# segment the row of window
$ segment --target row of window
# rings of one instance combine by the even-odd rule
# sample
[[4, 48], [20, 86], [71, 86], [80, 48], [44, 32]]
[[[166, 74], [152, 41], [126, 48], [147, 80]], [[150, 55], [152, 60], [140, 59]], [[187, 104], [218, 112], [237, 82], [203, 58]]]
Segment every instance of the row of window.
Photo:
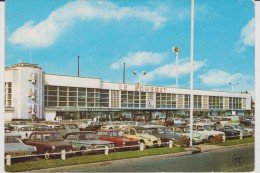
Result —
[[[88, 88], [66, 87], [56, 86], [45, 86], [45, 106], [57, 106], [90, 107], [109, 107], [110, 94], [109, 90], [98, 89]], [[134, 108], [145, 108], [148, 106], [145, 104], [151, 101], [146, 98], [147, 92], [131, 91], [121, 91], [121, 103], [119, 99], [120, 92], [111, 90], [111, 107]], [[156, 93], [155, 101], [156, 105], [155, 108], [177, 108], [177, 95], [170, 93]], [[219, 96], [208, 96], [208, 109], [224, 109], [224, 98]], [[242, 109], [242, 99], [240, 98], [229, 98], [229, 107], [232, 109]], [[178, 104], [179, 108], [190, 108], [190, 95], [179, 95], [178, 98], [183, 97], [183, 99], [178, 100], [183, 102]], [[202, 109], [202, 95], [194, 95], [194, 109]], [[180, 107], [181, 104], [184, 107]], [[234, 100], [232, 104], [232, 99]]]
[[[154, 106], [148, 104], [153, 103], [156, 108], [190, 108], [190, 95], [186, 95], [167, 93], [156, 93], [155, 97], [155, 101], [150, 99], [152, 98], [151, 93], [148, 99], [148, 95], [146, 92], [132, 91], [126, 91], [110, 90], [90, 88], [71, 87], [57, 86], [50, 86], [46, 85], [44, 88], [44, 98], [46, 107], [110, 107], [110, 99], [111, 101], [111, 107], [134, 108], [146, 108]], [[245, 99], [233, 97], [207, 96], [194, 95], [194, 109], [202, 109], [202, 103], [204, 108], [205, 108], [212, 109], [245, 109]], [[8, 107], [12, 106], [12, 82], [5, 82], [5, 106]], [[205, 104], [205, 97], [209, 98], [208, 99]], [[204, 100], [202, 99], [204, 96]]]
[[5, 85], [5, 106], [7, 107], [11, 107], [12, 105], [12, 83], [10, 82], [6, 82]]

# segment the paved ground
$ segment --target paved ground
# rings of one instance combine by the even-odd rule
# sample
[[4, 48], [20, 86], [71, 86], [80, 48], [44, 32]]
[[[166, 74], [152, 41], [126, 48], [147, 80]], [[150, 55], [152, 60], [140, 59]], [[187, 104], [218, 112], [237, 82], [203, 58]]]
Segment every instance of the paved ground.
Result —
[[[221, 151], [230, 148], [242, 147], [251, 145], [253, 144], [246, 144], [234, 146], [226, 147], [214, 145], [210, 145], [200, 144], [202, 145], [198, 145], [188, 148], [186, 148], [186, 152], [177, 153], [161, 155], [153, 156], [138, 158], [127, 159], [112, 161], [101, 162], [97, 163], [93, 163], [84, 165], [80, 165], [68, 166], [60, 168], [53, 168], [41, 170], [36, 170], [32, 172], [74, 172], [75, 170], [79, 170], [84, 169], [87, 167], [91, 168], [95, 168], [103, 166], [115, 165], [119, 165], [127, 163], [136, 162], [138, 159], [138, 162], [149, 161], [165, 159], [172, 158], [177, 158], [180, 156], [186, 156], [191, 155], [194, 153], [205, 153], [213, 151]], [[189, 166], [189, 165], [190, 164], [186, 165]]]

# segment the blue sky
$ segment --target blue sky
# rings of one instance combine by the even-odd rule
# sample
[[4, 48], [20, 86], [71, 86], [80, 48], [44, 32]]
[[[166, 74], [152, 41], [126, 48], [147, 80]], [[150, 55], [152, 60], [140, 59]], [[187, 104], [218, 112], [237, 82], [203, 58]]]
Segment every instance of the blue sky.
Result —
[[[140, 82], [148, 85], [175, 86], [176, 69], [175, 62], [175, 55], [172, 51], [172, 46], [180, 47], [178, 72], [179, 87], [189, 88], [190, 74], [189, 62], [190, 58], [190, 0], [149, 0], [80, 1], [26, 0], [6, 0], [6, 57], [5, 62], [6, 67], [19, 62], [30, 62], [30, 51], [31, 53], [31, 62], [40, 65], [46, 73], [69, 75], [77, 75], [77, 56], [80, 55], [80, 77], [97, 77], [105, 81], [122, 82], [123, 62], [126, 62], [126, 83], [136, 83], [138, 79], [133, 75], [132, 71], [148, 71], [147, 75], [141, 77]], [[234, 91], [247, 91], [254, 92], [254, 3], [250, 0], [195, 0], [194, 70], [194, 89], [218, 90], [231, 91], [231, 87], [228, 83], [240, 83], [234, 87]]]

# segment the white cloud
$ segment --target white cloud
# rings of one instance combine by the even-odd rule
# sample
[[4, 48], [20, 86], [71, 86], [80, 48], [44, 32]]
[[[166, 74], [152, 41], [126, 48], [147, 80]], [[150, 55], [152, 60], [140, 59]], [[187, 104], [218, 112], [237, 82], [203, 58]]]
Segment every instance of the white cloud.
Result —
[[[144, 76], [142, 80], [142, 83], [146, 83], [155, 80], [153, 79], [166, 78], [175, 78], [176, 76], [176, 65], [174, 64], [167, 64], [165, 65], [160, 67], [152, 71], [147, 73], [148, 74]], [[178, 68], [178, 76], [180, 76], [190, 74], [190, 64], [189, 59], [184, 59], [186, 60], [179, 61]], [[194, 72], [198, 71], [198, 70], [204, 66], [205, 66], [205, 61], [194, 61]]]
[[255, 40], [255, 18], [253, 17], [243, 28], [241, 31], [240, 36], [242, 43], [246, 46], [254, 46]]
[[14, 44], [18, 44], [23, 46], [32, 48], [43, 47], [47, 47], [53, 44], [60, 35], [77, 20], [88, 20], [97, 19], [106, 21], [111, 20], [122, 20], [128, 18], [134, 18], [152, 23], [154, 29], [160, 28], [167, 19], [163, 17], [157, 12], [151, 11], [144, 7], [120, 7], [108, 1], [79, 1], [70, 2], [49, 14], [48, 18], [38, 23], [31, 21], [26, 22], [24, 25], [19, 28], [10, 36], [9, 41]]
[[226, 86], [230, 83], [237, 83], [237, 82], [241, 83], [245, 83], [252, 79], [248, 76], [245, 76], [239, 73], [231, 74], [230, 74], [226, 72], [221, 70], [214, 69], [207, 72], [208, 73], [199, 76], [199, 77], [202, 81], [204, 85], [211, 86]]
[[166, 55], [165, 53], [149, 52], [141, 51], [143, 52], [137, 52], [131, 53], [133, 52], [128, 53], [127, 56], [124, 57], [119, 60], [111, 65], [110, 68], [113, 69], [120, 69], [120, 67], [122, 67], [124, 61], [126, 63], [126, 67], [136, 67], [145, 65], [150, 64], [157, 64], [161, 63], [164, 58]]

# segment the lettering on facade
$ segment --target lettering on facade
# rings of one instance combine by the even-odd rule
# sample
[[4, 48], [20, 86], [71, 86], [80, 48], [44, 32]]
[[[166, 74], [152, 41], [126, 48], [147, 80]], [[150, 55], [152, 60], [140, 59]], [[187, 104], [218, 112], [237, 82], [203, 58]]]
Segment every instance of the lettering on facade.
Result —
[[[145, 86], [138, 84], [136, 85], [135, 86], [135, 91], [150, 92], [162, 93], [166, 93], [167, 88], [165, 87], [157, 87], [149, 86]], [[121, 89], [119, 90], [122, 90], [127, 91], [128, 89], [127, 85], [128, 86], [129, 85], [123, 84], [121, 84], [119, 88]]]

